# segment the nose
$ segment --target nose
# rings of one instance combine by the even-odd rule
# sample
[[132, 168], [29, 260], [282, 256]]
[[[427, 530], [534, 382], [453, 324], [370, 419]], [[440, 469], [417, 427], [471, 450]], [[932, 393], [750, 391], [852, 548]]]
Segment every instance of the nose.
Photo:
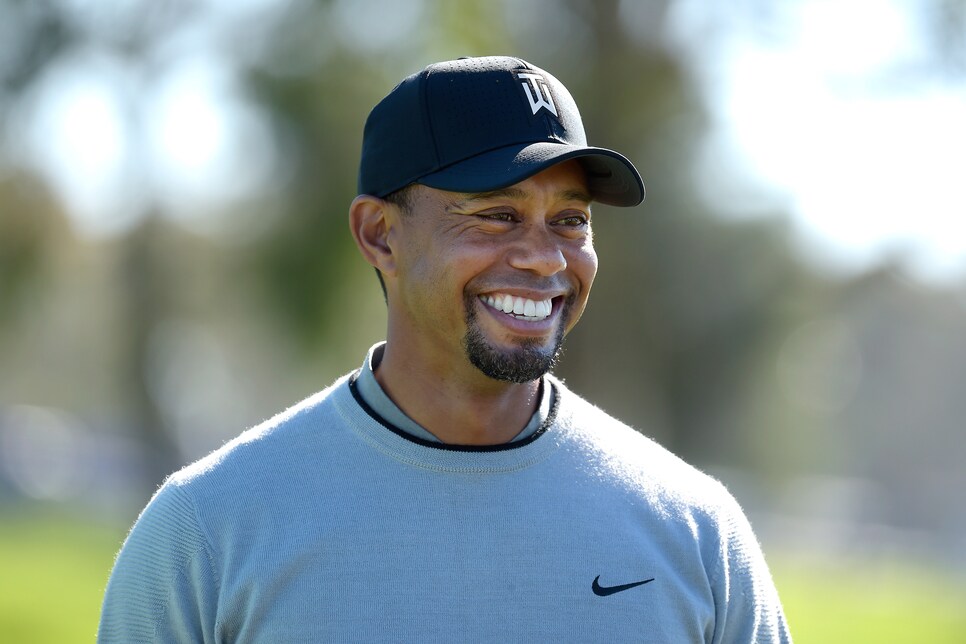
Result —
[[517, 269], [529, 271], [542, 276], [551, 276], [566, 269], [568, 264], [561, 247], [560, 242], [551, 231], [540, 225], [529, 225], [526, 232], [512, 250], [509, 256], [509, 262], [511, 266]]

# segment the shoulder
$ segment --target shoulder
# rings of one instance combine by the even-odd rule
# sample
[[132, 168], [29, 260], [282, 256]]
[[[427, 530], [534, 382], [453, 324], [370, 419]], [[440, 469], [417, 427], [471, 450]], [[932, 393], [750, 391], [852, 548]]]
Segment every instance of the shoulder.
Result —
[[308, 470], [310, 466], [303, 463], [331, 450], [330, 445], [341, 433], [338, 428], [340, 415], [339, 400], [343, 388], [347, 390], [347, 377], [343, 377], [329, 387], [242, 434], [215, 451], [169, 476], [141, 513], [125, 545], [128, 550], [144, 547], [147, 551], [166, 552], [173, 564], [203, 550], [216, 555], [221, 548], [224, 534], [246, 518], [269, 513], [285, 499], [278, 491], [290, 488], [296, 472]]
[[596, 484], [608, 486], [631, 503], [643, 505], [660, 519], [660, 529], [676, 537], [665, 544], [669, 549], [690, 543], [697, 549], [712, 588], [717, 614], [716, 628], [723, 634], [722, 641], [788, 641], [787, 626], [763, 555], [748, 519], [736, 500], [723, 484], [689, 464], [654, 441], [574, 394], [558, 381], [554, 381], [560, 393], [560, 422], [567, 425], [571, 448], [585, 468], [593, 470]]
[[341, 423], [342, 415], [339, 400], [350, 400], [347, 374], [325, 389], [299, 402], [256, 426], [245, 431], [218, 449], [172, 474], [165, 483], [166, 487], [176, 487], [196, 491], [223, 481], [233, 481], [241, 477], [251, 477], [256, 468], [259, 473], [272, 472], [275, 464], [281, 468], [299, 458], [299, 454], [311, 449], [313, 444], [332, 439], [337, 432], [326, 431]]
[[600, 498], [616, 502], [631, 512], [655, 522], [655, 529], [668, 537], [667, 543], [699, 545], [702, 559], [709, 562], [718, 559], [735, 527], [747, 524], [744, 512], [728, 489], [718, 480], [685, 461], [657, 442], [600, 409], [569, 390], [563, 383], [554, 380], [559, 395], [558, 422], [562, 427], [563, 447], [572, 460], [570, 468], [589, 478], [600, 493]]
[[221, 548], [219, 536], [257, 516], [269, 517], [284, 510], [286, 503], [294, 503], [300, 496], [285, 493], [302, 485], [307, 477], [322, 477], [329, 469], [324, 464], [337, 459], [357, 437], [349, 427], [354, 404], [348, 385], [348, 376], [344, 376], [330, 386], [243, 433], [211, 453], [173, 473], [167, 478], [156, 497], [145, 509], [144, 514], [150, 516], [160, 511], [158, 500], [168, 497], [190, 503], [200, 531], [206, 534], [216, 551]]
[[578, 452], [581, 458], [601, 476], [618, 481], [621, 486], [645, 496], [649, 503], [673, 509], [701, 510], [713, 515], [741, 512], [731, 493], [716, 479], [690, 464], [644, 434], [612, 416], [568, 389], [561, 381], [553, 379], [560, 398], [559, 409], [559, 422], [566, 426], [572, 449]]
[[[191, 638], [196, 626], [186, 615], [195, 614], [205, 628], [212, 627], [218, 575], [209, 541], [201, 525], [192, 499], [174, 487], [164, 486], [155, 495], [136, 521], [117, 557], [104, 596], [98, 633], [98, 642], [156, 641], [161, 633], [170, 633], [170, 637], [161, 637], [165, 641], [181, 641]], [[200, 611], [186, 610], [185, 598], [196, 598]]]
[[[319, 470], [308, 462], [331, 450], [347, 421], [339, 419], [348, 413], [350, 400], [346, 376], [330, 387], [249, 430], [216, 451], [172, 474], [143, 509], [120, 551], [106, 592], [101, 627], [102, 641], [149, 641], [159, 632], [172, 633], [171, 642], [192, 639], [195, 618], [207, 620], [205, 632], [213, 632], [216, 600], [225, 558], [247, 542], [239, 536], [254, 526], [269, 527], [263, 534], [271, 534], [271, 526], [278, 524], [277, 513], [284, 512], [298, 495], [290, 493], [302, 472]], [[192, 597], [205, 606], [191, 607]]]

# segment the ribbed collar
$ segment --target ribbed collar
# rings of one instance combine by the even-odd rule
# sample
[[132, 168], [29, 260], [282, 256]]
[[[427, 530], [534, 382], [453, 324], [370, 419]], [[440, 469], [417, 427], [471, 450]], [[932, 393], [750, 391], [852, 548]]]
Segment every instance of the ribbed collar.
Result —
[[509, 443], [492, 446], [454, 445], [442, 443], [434, 437], [428, 439], [403, 429], [381, 414], [363, 398], [358, 385], [362, 370], [346, 377], [333, 388], [332, 397], [337, 409], [350, 428], [364, 440], [391, 457], [411, 465], [442, 472], [478, 473], [497, 473], [523, 469], [541, 461], [558, 448], [562, 440], [570, 430], [569, 423], [563, 419], [560, 410], [567, 392], [560, 382], [550, 375], [544, 377], [544, 394], [548, 407], [542, 421], [530, 433]]

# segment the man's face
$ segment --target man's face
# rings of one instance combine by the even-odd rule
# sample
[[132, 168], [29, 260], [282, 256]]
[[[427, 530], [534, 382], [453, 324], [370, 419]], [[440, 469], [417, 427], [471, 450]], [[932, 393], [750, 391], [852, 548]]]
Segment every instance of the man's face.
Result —
[[525, 382], [537, 379], [553, 366], [565, 334], [575, 325], [586, 304], [597, 266], [590, 227], [590, 199], [582, 168], [577, 162], [568, 160], [506, 189], [480, 194], [453, 193], [420, 186], [415, 187], [410, 212], [402, 216], [391, 238], [396, 248], [397, 274], [389, 296], [391, 334], [442, 373], [473, 367], [496, 381]]

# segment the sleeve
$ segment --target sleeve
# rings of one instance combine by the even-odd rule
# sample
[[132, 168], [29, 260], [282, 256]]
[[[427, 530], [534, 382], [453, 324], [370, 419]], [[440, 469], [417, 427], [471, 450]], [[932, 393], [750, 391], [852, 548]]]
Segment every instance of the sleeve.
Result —
[[199, 524], [196, 508], [182, 488], [170, 484], [161, 488], [141, 514], [127, 538], [116, 560], [104, 598], [97, 640], [100, 644], [154, 642], [214, 642], [217, 608], [218, 582], [211, 548]]
[[759, 544], [747, 519], [735, 500], [731, 499], [729, 511], [724, 518], [720, 546], [720, 560], [711, 580], [715, 599], [716, 621], [713, 640], [714, 644], [791, 644], [791, 636], [779, 597]]

